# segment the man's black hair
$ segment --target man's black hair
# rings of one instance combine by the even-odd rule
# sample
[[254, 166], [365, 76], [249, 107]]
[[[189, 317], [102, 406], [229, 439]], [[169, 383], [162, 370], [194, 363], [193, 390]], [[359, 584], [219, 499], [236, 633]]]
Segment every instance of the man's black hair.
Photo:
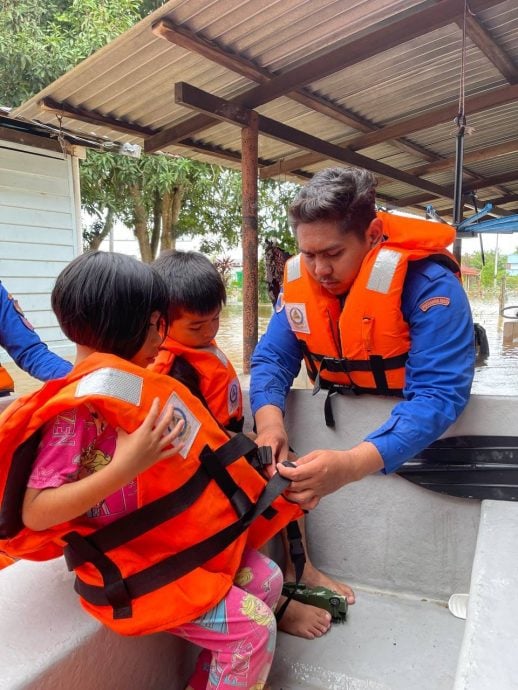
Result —
[[226, 304], [226, 290], [223, 280], [215, 267], [206, 256], [198, 252], [190, 251], [166, 250], [152, 263], [153, 267], [165, 282], [169, 295], [171, 319], [179, 318], [185, 311], [202, 315], [210, 314], [220, 307]]
[[296, 234], [297, 226], [301, 223], [310, 223], [318, 221], [338, 221], [342, 234], [352, 233], [362, 239], [371, 221], [376, 217], [375, 202], [376, 177], [369, 171], [361, 168], [343, 167], [325, 168], [317, 173], [300, 191], [290, 206], [288, 213], [291, 226]]
[[158, 311], [165, 330], [168, 324], [168, 311], [169, 301], [166, 286], [160, 277], [150, 266], [132, 257], [117, 253], [96, 251], [80, 255], [65, 267], [57, 278], [51, 297], [52, 308], [65, 335], [76, 344], [87, 346], [99, 351], [116, 355], [129, 360], [142, 348], [148, 334], [151, 314]]

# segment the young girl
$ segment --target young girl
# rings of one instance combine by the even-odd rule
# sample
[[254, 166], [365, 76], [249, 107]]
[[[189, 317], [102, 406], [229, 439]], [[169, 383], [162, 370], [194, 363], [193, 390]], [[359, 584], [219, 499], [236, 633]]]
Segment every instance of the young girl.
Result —
[[51, 383], [6, 413], [2, 421], [4, 427], [21, 431], [11, 453], [26, 456], [35, 431], [41, 428], [41, 435], [23, 499], [22, 526], [13, 528], [0, 518], [0, 537], [10, 531], [6, 551], [37, 558], [53, 556], [63, 548], [69, 567], [77, 572], [75, 588], [85, 609], [109, 627], [123, 634], [142, 634], [166, 630], [203, 647], [188, 688], [264, 688], [272, 661], [276, 634], [273, 612], [282, 586], [282, 574], [277, 565], [254, 549], [299, 513], [298, 509], [281, 497], [274, 500], [276, 515], [256, 519], [250, 528], [251, 516], [268, 510], [263, 493], [265, 482], [241, 455], [250, 449], [229, 440], [200, 402], [175, 380], [143, 370], [156, 356], [166, 328], [169, 303], [166, 286], [150, 266], [120, 254], [96, 252], [79, 256], [60, 273], [53, 291], [52, 305], [63, 331], [77, 346], [77, 364], [67, 377]]

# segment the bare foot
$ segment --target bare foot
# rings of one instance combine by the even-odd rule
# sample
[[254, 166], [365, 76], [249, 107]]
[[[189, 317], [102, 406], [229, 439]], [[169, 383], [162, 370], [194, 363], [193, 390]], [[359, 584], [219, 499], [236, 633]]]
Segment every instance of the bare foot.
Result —
[[[323, 635], [328, 631], [331, 625], [331, 615], [323, 609], [297, 601], [292, 599], [286, 609], [278, 624], [278, 629], [284, 632], [306, 639], [314, 639]], [[281, 597], [279, 604], [280, 606], [284, 602], [285, 598]]]
[[[311, 562], [306, 562], [301, 580], [306, 586], [313, 587], [324, 586], [346, 597], [347, 603], [351, 605], [355, 603], [355, 596], [353, 590], [346, 584], [332, 578], [316, 568]], [[287, 571], [285, 578], [286, 581], [294, 580], [294, 573]]]

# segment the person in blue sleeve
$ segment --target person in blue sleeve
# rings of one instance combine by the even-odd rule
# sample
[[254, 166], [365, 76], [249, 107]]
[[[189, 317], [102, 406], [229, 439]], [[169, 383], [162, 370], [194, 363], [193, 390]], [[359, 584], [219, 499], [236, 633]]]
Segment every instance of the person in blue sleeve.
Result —
[[[18, 304], [0, 282], [0, 344], [8, 353], [19, 367], [34, 377], [43, 381], [62, 377], [70, 371], [72, 364], [50, 351], [45, 343], [43, 343], [31, 325], [27, 320]], [[6, 396], [14, 391], [14, 383], [6, 369], [0, 365], [0, 396]]]
[[335, 425], [330, 394], [351, 392], [399, 396], [403, 400], [395, 405], [388, 420], [354, 447], [341, 450], [317, 449], [298, 459], [294, 469], [278, 465], [278, 471], [292, 481], [290, 497], [307, 509], [314, 508], [322, 497], [375, 471], [391, 472], [439, 437], [455, 421], [468, 402], [474, 371], [474, 328], [469, 304], [459, 279], [460, 267], [446, 248], [454, 241], [454, 228], [444, 224], [375, 211], [376, 178], [367, 170], [343, 167], [320, 170], [298, 194], [288, 212], [300, 253], [286, 263], [283, 286], [269, 325], [253, 354], [251, 364], [250, 399], [257, 429], [257, 444], [271, 446], [277, 461], [287, 458], [288, 440], [283, 421], [287, 395], [303, 361], [315, 386], [329, 391], [325, 406], [326, 424]]

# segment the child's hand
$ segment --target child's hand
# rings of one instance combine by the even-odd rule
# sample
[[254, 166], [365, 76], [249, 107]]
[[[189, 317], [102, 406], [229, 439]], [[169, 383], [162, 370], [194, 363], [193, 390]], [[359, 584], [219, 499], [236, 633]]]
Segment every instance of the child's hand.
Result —
[[179, 421], [171, 431], [167, 431], [173, 419], [173, 408], [169, 405], [165, 410], [161, 419], [157, 422], [160, 415], [159, 399], [155, 398], [146, 417], [140, 426], [133, 432], [129, 434], [119, 428], [117, 432], [116, 450], [110, 464], [117, 464], [118, 468], [128, 475], [128, 481], [133, 480], [136, 476], [156, 463], [179, 452], [183, 446], [183, 443], [173, 443], [181, 432], [184, 424], [183, 420]]

